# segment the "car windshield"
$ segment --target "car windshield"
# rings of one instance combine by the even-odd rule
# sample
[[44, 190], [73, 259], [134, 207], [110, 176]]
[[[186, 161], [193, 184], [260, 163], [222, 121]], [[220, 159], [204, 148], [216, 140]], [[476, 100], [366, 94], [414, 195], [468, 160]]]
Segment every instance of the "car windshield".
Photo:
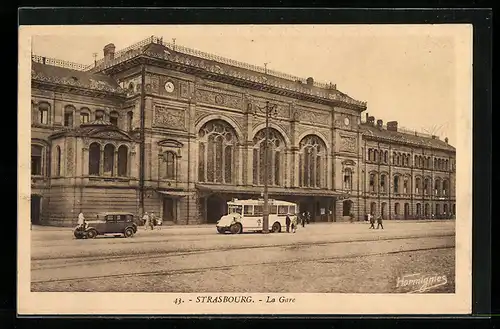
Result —
[[237, 213], [241, 215], [242, 213], [242, 207], [240, 206], [229, 206], [228, 209], [228, 214], [235, 213]]

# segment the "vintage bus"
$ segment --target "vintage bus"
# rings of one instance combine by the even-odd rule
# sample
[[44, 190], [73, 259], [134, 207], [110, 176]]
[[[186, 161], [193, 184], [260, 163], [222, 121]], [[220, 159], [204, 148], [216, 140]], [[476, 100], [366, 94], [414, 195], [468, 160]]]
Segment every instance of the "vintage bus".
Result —
[[[263, 230], [263, 211], [264, 203], [263, 199], [254, 200], [256, 199], [242, 200], [234, 199], [227, 203], [228, 209], [227, 215], [222, 216], [217, 223], [217, 232], [222, 233], [228, 232], [235, 234], [252, 231], [256, 232]], [[286, 228], [286, 217], [288, 214], [291, 220], [298, 215], [298, 209], [296, 204], [291, 202], [270, 199], [268, 200], [269, 210], [269, 231], [276, 233], [280, 232]]]

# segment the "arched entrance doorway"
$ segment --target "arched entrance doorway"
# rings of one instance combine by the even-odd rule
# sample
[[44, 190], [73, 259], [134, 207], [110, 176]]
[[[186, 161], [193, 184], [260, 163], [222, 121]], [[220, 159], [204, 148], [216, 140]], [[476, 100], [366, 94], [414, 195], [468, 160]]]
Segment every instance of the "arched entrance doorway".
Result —
[[343, 203], [343, 210], [342, 212], [343, 216], [349, 216], [351, 214], [352, 202], [351, 200], [344, 200]]
[[40, 223], [41, 219], [41, 196], [32, 194], [31, 197], [31, 224], [35, 224], [36, 225]]
[[384, 219], [386, 219], [387, 207], [387, 202], [386, 204], [385, 202], [381, 204], [381, 217]]
[[404, 219], [409, 219], [410, 213], [410, 207], [409, 203], [405, 203], [404, 206]]
[[372, 216], [376, 216], [377, 207], [375, 202], [372, 202], [370, 205], [370, 213]]
[[227, 202], [221, 198], [215, 195], [211, 195], [213, 196], [208, 197], [207, 202], [206, 215], [207, 213], [206, 222], [209, 223], [216, 223], [221, 217], [222, 216], [226, 214]]

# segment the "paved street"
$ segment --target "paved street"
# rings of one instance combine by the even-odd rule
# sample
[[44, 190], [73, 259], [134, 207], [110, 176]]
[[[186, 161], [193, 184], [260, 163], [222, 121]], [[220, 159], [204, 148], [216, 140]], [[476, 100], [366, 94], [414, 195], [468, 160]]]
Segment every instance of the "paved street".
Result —
[[223, 235], [216, 233], [215, 226], [175, 226], [153, 231], [145, 231], [141, 228], [133, 238], [99, 237], [93, 240], [74, 240], [71, 228], [32, 227], [32, 291], [41, 291], [208, 292], [305, 292], [374, 293], [407, 292], [410, 287], [397, 287], [397, 277], [417, 273], [446, 276], [447, 283], [428, 292], [453, 292], [455, 271], [455, 221], [417, 222], [397, 222], [385, 221], [385, 230], [370, 230], [367, 223], [323, 223], [300, 227], [297, 233]]

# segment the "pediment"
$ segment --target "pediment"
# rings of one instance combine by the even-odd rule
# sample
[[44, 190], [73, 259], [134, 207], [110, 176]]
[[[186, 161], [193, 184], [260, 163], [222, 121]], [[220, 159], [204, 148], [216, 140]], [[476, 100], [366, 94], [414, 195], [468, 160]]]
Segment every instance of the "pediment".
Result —
[[132, 141], [133, 139], [127, 134], [126, 133], [116, 129], [101, 129], [96, 131], [92, 131], [89, 135], [89, 137], [97, 138], [101, 139], [120, 140]]
[[172, 139], [168, 139], [158, 142], [159, 147], [160, 146], [176, 148], [182, 148], [183, 146], [184, 145], [180, 142]]
[[345, 160], [341, 162], [343, 163], [342, 164], [346, 166], [349, 165], [354, 166], [355, 164], [356, 163], [352, 160]]

